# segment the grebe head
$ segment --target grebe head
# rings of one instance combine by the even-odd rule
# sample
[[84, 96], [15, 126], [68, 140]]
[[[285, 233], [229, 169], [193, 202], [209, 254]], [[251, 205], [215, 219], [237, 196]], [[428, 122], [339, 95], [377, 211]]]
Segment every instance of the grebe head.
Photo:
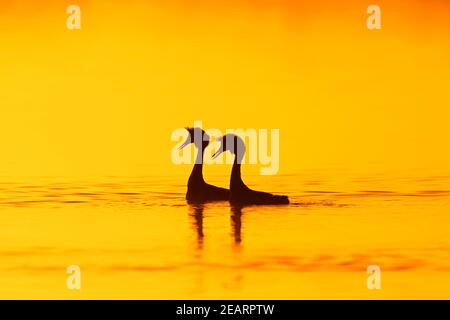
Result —
[[216, 139], [220, 144], [220, 148], [213, 154], [213, 159], [217, 158], [220, 154], [226, 151], [229, 151], [241, 159], [243, 158], [245, 151], [245, 145], [243, 140], [239, 136], [230, 133]]
[[181, 146], [180, 144], [179, 150], [183, 149], [183, 148], [192, 143], [199, 149], [203, 149], [207, 147], [210, 141], [210, 137], [209, 136], [205, 131], [200, 128], [196, 127], [195, 128], [189, 127], [184, 128], [188, 131], [188, 135], [185, 141]]

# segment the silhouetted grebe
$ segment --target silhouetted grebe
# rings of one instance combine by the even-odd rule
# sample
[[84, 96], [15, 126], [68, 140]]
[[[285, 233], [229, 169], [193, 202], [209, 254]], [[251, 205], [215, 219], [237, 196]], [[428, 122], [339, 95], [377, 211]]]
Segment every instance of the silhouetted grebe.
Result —
[[186, 128], [189, 134], [186, 140], [178, 149], [181, 149], [193, 142], [197, 150], [196, 160], [192, 171], [188, 180], [186, 199], [189, 203], [201, 203], [213, 201], [225, 201], [229, 200], [229, 190], [211, 185], [205, 182], [203, 176], [202, 171], [204, 151], [210, 142], [209, 136], [201, 128]]
[[241, 178], [241, 163], [244, 157], [245, 149], [244, 141], [239, 137], [233, 134], [229, 134], [217, 139], [221, 144], [220, 148], [213, 156], [214, 159], [223, 152], [229, 151], [235, 155], [230, 181], [230, 203], [240, 205], [265, 204], [289, 204], [289, 200], [287, 196], [283, 195], [275, 195], [265, 192], [256, 191], [252, 190], [245, 185]]

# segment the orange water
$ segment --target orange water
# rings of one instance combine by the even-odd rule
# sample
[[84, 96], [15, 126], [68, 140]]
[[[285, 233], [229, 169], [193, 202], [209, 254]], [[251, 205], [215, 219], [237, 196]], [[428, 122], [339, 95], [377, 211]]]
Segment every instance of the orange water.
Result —
[[[178, 177], [107, 177], [83, 181], [48, 177], [36, 179], [32, 182], [12, 181], [3, 176], [0, 188], [0, 298], [200, 298], [204, 299], [223, 298], [450, 298], [450, 209], [450, 176], [423, 170], [414, 174], [397, 172], [369, 175], [345, 172], [316, 170], [298, 175], [286, 175], [273, 177], [247, 176], [246, 181], [255, 189], [282, 192], [289, 195], [292, 204], [278, 207], [261, 206], [233, 209], [226, 203], [189, 206], [184, 202], [185, 182]], [[66, 286], [66, 267], [75, 264], [81, 267], [81, 290], [69, 290]], [[381, 267], [381, 290], [367, 290], [367, 267], [373, 263]], [[221, 185], [226, 184], [227, 176], [214, 176], [209, 181]]]

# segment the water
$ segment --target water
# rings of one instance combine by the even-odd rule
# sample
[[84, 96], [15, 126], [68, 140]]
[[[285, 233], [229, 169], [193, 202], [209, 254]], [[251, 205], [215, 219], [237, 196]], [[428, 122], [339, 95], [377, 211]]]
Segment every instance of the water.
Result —
[[[187, 205], [184, 199], [186, 177], [109, 177], [81, 180], [77, 179], [41, 178], [29, 182], [2, 178], [0, 197], [0, 295], [4, 298], [137, 298], [164, 299], [187, 298], [284, 298], [288, 299], [327, 298], [450, 298], [450, 189], [450, 176], [423, 171], [414, 174], [388, 173], [369, 175], [342, 172], [312, 171], [298, 175], [285, 175], [273, 177], [246, 176], [245, 180], [255, 189], [288, 194], [293, 204], [285, 206], [254, 206], [241, 209], [231, 207], [226, 202], [194, 206]], [[66, 285], [68, 265], [78, 265], [81, 269], [82, 288], [78, 291], [68, 290]], [[381, 269], [381, 290], [368, 290], [366, 286], [368, 265], [378, 265]], [[208, 179], [213, 183], [226, 186], [226, 176]]]

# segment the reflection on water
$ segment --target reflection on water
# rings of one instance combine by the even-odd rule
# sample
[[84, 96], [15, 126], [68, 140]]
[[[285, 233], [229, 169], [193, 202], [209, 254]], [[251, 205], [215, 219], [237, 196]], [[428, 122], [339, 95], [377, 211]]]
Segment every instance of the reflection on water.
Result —
[[194, 228], [196, 232], [197, 236], [197, 244], [199, 249], [202, 249], [203, 245], [203, 240], [204, 236], [203, 229], [203, 215], [204, 205], [202, 204], [199, 204], [195, 205], [189, 205], [189, 206], [191, 213], [190, 213], [193, 218], [194, 222]]
[[[82, 297], [209, 298], [260, 298], [340, 297], [347, 292], [349, 297], [370, 297], [364, 285], [367, 265], [378, 264], [385, 273], [386, 285], [381, 297], [395, 297], [426, 292], [449, 298], [450, 248], [450, 193], [448, 176], [374, 177], [351, 177], [334, 181], [328, 175], [312, 174], [280, 176], [268, 183], [264, 177], [248, 177], [257, 189], [280, 192], [289, 196], [292, 202], [290, 206], [264, 206], [234, 207], [225, 202], [200, 205], [187, 205], [184, 199], [185, 186], [177, 178], [153, 177], [104, 179], [99, 182], [85, 181], [63, 182], [51, 179], [34, 183], [3, 180], [0, 184], [0, 284], [2, 295], [60, 297], [72, 294], [64, 291], [65, 268], [72, 264], [79, 264], [88, 280]], [[226, 178], [211, 183], [226, 185]]]
[[241, 243], [242, 239], [241, 233], [242, 227], [242, 207], [236, 206], [231, 206], [231, 224], [233, 232], [233, 236], [235, 244], [238, 245]]
[[[204, 236], [203, 230], [204, 216], [203, 212], [205, 208], [205, 204], [188, 204], [189, 214], [192, 218], [193, 222], [193, 229], [195, 230], [197, 242], [197, 248], [201, 250], [203, 248]], [[232, 234], [233, 240], [236, 245], [240, 245], [242, 240], [241, 233], [241, 223], [242, 208], [238, 206], [231, 206], [231, 216], [230, 214]]]

